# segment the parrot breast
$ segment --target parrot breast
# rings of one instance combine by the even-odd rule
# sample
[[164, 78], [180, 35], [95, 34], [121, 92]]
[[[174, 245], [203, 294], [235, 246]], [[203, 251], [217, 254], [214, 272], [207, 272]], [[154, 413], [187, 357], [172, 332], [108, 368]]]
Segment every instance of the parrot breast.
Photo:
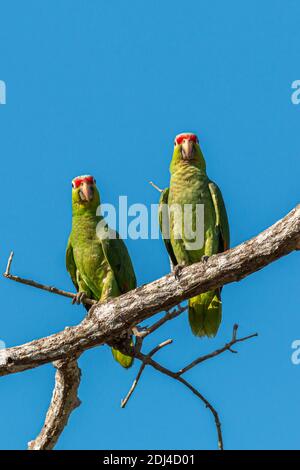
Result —
[[[212, 253], [217, 251], [217, 235], [215, 226], [216, 218], [213, 203], [208, 185], [209, 181], [205, 172], [195, 166], [187, 164], [181, 164], [171, 176], [169, 198], [168, 202], [169, 206], [179, 204], [184, 211], [184, 205], [188, 204], [192, 205], [193, 215], [192, 220], [193, 228], [195, 228], [196, 208], [196, 204], [204, 204], [204, 245], [201, 249], [193, 250], [189, 250], [188, 254], [182, 252], [187, 250], [187, 241], [184, 236], [187, 231], [184, 226], [182, 227], [184, 250], [181, 242], [174, 238], [174, 232], [175, 221], [171, 210], [170, 217], [170, 226], [172, 247], [178, 263], [182, 263], [186, 264], [188, 258], [190, 263], [200, 261], [203, 255], [210, 256]], [[184, 220], [184, 216], [181, 218]]]
[[104, 281], [110, 270], [109, 266], [105, 258], [101, 244], [96, 234], [96, 229], [98, 221], [96, 217], [91, 218], [90, 220], [85, 217], [73, 217], [72, 231], [71, 236], [71, 241], [73, 249], [74, 260], [81, 277], [93, 293], [97, 300], [101, 298]]

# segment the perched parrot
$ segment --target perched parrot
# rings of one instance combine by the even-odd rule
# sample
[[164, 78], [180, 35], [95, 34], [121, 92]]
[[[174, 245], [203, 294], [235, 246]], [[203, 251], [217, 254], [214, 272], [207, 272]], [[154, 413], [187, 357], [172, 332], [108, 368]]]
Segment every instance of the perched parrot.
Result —
[[[72, 181], [72, 228], [66, 251], [66, 266], [77, 292], [75, 300], [78, 303], [84, 303], [84, 298], [88, 298], [103, 301], [127, 292], [136, 287], [136, 279], [132, 263], [126, 247], [123, 241], [116, 232], [109, 228], [99, 211], [100, 203], [100, 197], [94, 177], [89, 175], [75, 177]], [[131, 357], [123, 354], [116, 349], [112, 348], [113, 357], [125, 368], [130, 367], [133, 361]], [[107, 237], [107, 230], [116, 237]]]
[[[174, 150], [170, 168], [171, 177], [170, 187], [161, 192], [159, 208], [159, 221], [165, 245], [176, 274], [177, 269], [183, 266], [206, 260], [210, 255], [228, 250], [230, 241], [228, 220], [224, 202], [221, 192], [217, 185], [209, 179], [206, 173], [206, 164], [196, 135], [192, 133], [184, 133], [176, 136], [174, 144]], [[188, 303], [189, 322], [194, 335], [201, 337], [205, 336], [214, 337], [218, 330], [222, 316], [221, 288], [200, 294], [190, 299]], [[196, 249], [191, 244], [191, 228], [195, 231], [196, 204], [204, 205], [204, 245]], [[178, 214], [174, 208], [178, 207], [182, 209], [184, 205], [188, 205], [192, 208], [190, 219], [182, 217], [179, 222], [176, 218]], [[168, 227], [169, 236], [164, 236], [163, 223]], [[178, 236], [178, 224], [182, 230]], [[168, 211], [163, 211], [163, 206], [167, 207]], [[192, 227], [188, 227], [187, 223], [191, 223]], [[166, 214], [167, 221], [162, 217]]]

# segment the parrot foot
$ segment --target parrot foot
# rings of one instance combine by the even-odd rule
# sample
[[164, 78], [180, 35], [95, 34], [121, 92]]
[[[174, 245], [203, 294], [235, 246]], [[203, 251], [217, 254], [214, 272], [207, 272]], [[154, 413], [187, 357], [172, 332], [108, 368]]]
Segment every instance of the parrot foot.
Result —
[[173, 272], [174, 272], [174, 276], [177, 281], [179, 281], [181, 274], [182, 269], [186, 266], [183, 264], [179, 264], [175, 266]]
[[84, 301], [87, 297], [86, 293], [84, 292], [78, 292], [73, 299], [72, 302], [73, 306], [76, 302], [77, 305], [85, 303], [84, 302]]
[[209, 258], [210, 257], [205, 255], [201, 257], [201, 262], [206, 263], [208, 260]]

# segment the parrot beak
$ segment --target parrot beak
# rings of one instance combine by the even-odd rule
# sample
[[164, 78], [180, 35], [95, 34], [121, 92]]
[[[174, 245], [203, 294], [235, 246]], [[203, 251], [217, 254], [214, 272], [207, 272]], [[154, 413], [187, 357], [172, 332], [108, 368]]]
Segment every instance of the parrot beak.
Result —
[[88, 202], [92, 201], [94, 194], [93, 186], [90, 184], [84, 181], [81, 186], [79, 194], [80, 194], [81, 201]]
[[192, 158], [194, 151], [194, 143], [192, 140], [186, 139], [182, 142], [181, 147], [181, 151], [183, 159], [188, 160], [189, 160]]

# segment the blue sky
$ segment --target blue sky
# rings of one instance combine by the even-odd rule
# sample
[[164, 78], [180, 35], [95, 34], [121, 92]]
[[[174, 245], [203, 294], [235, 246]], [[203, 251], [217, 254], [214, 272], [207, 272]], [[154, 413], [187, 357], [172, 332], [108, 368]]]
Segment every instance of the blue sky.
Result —
[[[253, 236], [283, 216], [299, 202], [299, 129], [300, 107], [291, 103], [291, 83], [299, 78], [300, 33], [299, 26], [300, 4], [295, 0], [235, 1], [173, 0], [140, 2], [64, 0], [60, 2], [31, 0], [0, 2], [0, 77], [7, 85], [7, 104], [0, 107], [2, 209], [0, 263], [3, 272], [11, 249], [15, 250], [14, 273], [71, 290], [72, 285], [65, 270], [64, 253], [71, 222], [71, 179], [80, 173], [95, 174], [104, 201], [117, 204], [119, 195], [128, 195], [128, 203], [156, 203], [159, 195], [147, 182], [152, 180], [162, 187], [169, 185], [168, 171], [175, 133], [194, 130], [198, 135], [207, 163], [208, 174], [222, 189], [228, 210], [233, 246]], [[187, 377], [216, 405], [222, 421], [225, 447], [229, 449], [299, 449], [299, 402], [300, 368], [291, 363], [291, 342], [300, 338], [299, 293], [299, 254], [293, 254], [238, 283], [227, 286], [223, 291], [223, 323], [215, 340], [200, 340], [192, 336], [184, 315], [165, 326], [147, 342], [147, 348], [171, 336], [175, 342], [156, 358], [173, 369], [223, 344], [230, 336], [233, 323], [240, 323], [240, 334], [259, 333], [259, 338], [240, 345], [238, 355], [227, 354], [192, 370]], [[125, 411], [119, 408], [139, 365], [125, 372], [113, 360], [108, 347], [99, 347], [84, 354], [80, 360], [82, 379], [79, 394], [83, 404], [73, 413], [56, 449], [168, 449], [215, 449], [216, 433], [211, 415], [189, 392], [153, 370], [147, 369], [134, 396]], [[85, 310], [71, 305], [68, 300], [2, 279], [0, 283], [1, 301], [0, 337], [10, 347], [52, 333], [82, 320]], [[31, 371], [1, 378], [0, 399], [0, 448], [5, 449], [24, 449], [40, 430], [52, 391], [55, 369], [48, 365]], [[127, 240], [140, 285], [168, 273], [168, 259], [161, 240]]]

